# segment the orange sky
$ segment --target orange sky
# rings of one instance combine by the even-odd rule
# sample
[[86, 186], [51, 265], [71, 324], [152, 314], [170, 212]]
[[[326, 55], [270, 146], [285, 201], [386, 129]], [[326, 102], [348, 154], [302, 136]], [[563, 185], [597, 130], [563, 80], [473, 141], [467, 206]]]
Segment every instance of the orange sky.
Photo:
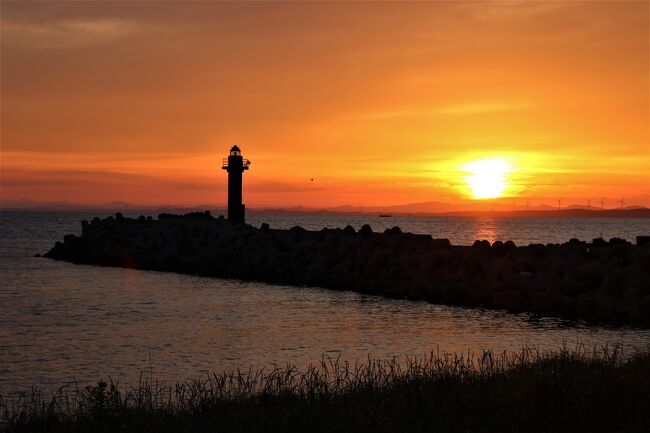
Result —
[[431, 201], [470, 203], [462, 167], [468, 161], [487, 158], [506, 159], [513, 168], [504, 200], [511, 202], [585, 203], [607, 197], [607, 208], [623, 197], [626, 204], [650, 204], [649, 76], [649, 2], [293, 3], [121, 2], [2, 2], [1, 56], [1, 200], [65, 201], [88, 204], [117, 200], [140, 204], [224, 204], [226, 175], [219, 166], [231, 144], [238, 144], [253, 163], [243, 182], [247, 207], [286, 206], [387, 205]]

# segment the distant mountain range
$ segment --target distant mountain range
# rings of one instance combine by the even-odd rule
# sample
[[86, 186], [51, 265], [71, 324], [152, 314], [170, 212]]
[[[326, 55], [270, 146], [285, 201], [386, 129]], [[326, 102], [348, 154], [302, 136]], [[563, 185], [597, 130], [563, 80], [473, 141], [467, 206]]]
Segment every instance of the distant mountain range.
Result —
[[[521, 206], [517, 207], [503, 202], [496, 203], [484, 202], [461, 204], [453, 204], [433, 201], [426, 202], [387, 206], [354, 206], [348, 205], [332, 207], [310, 208], [299, 206], [246, 208], [249, 213], [313, 213], [395, 215], [437, 215], [460, 216], [494, 215], [524, 217], [624, 217], [650, 218], [650, 208], [638, 206], [602, 210], [574, 204], [561, 208], [545, 205], [540, 205], [525, 207]], [[98, 204], [78, 204], [66, 202], [38, 202], [27, 200], [10, 201], [0, 204], [0, 210], [33, 211], [85, 211], [120, 212], [155, 214], [161, 212], [174, 212], [179, 213], [209, 209], [215, 214], [226, 214], [226, 205], [204, 204], [193, 206], [173, 205], [141, 205], [117, 201]]]
[[642, 207], [628, 207], [630, 208], [597, 210], [584, 208], [572, 208], [548, 210], [532, 210], [487, 212], [483, 211], [465, 212], [453, 212], [445, 214], [452, 216], [479, 216], [481, 215], [488, 216], [492, 215], [518, 217], [541, 218], [637, 218], [650, 218], [650, 209]]

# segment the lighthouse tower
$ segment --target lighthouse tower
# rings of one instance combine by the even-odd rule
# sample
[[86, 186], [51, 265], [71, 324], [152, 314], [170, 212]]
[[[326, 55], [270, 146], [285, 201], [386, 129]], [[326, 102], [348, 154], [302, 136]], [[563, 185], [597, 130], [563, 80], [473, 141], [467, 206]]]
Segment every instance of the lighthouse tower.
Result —
[[223, 159], [222, 169], [228, 171], [228, 220], [233, 223], [245, 223], [245, 207], [242, 201], [242, 176], [244, 171], [249, 169], [250, 161], [242, 157], [240, 148], [235, 145], [230, 150], [229, 156]]

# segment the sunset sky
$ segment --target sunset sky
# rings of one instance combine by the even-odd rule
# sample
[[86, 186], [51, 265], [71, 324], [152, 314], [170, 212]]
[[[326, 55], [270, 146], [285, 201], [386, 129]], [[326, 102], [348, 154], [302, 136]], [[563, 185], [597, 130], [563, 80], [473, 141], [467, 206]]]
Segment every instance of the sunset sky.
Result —
[[283, 206], [392, 205], [432, 201], [484, 205], [471, 191], [472, 162], [486, 160], [505, 165], [502, 202], [585, 204], [606, 198], [605, 207], [616, 207], [622, 197], [627, 204], [649, 205], [650, 189], [649, 82], [649, 2], [634, 2], [308, 3], [122, 2], [1, 2], [1, 200], [64, 201], [89, 204], [118, 200], [139, 204], [225, 204], [226, 173], [221, 170], [221, 160], [235, 143], [253, 163], [243, 179], [246, 207]]

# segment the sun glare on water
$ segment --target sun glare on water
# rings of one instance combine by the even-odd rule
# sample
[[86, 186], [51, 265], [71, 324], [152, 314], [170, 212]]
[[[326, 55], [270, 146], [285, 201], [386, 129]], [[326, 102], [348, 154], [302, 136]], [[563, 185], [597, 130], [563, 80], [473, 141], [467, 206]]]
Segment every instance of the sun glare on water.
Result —
[[513, 170], [506, 161], [499, 159], [485, 159], [470, 162], [464, 165], [464, 170], [472, 174], [465, 178], [470, 190], [472, 197], [476, 199], [487, 199], [501, 197], [507, 186], [508, 174]]

